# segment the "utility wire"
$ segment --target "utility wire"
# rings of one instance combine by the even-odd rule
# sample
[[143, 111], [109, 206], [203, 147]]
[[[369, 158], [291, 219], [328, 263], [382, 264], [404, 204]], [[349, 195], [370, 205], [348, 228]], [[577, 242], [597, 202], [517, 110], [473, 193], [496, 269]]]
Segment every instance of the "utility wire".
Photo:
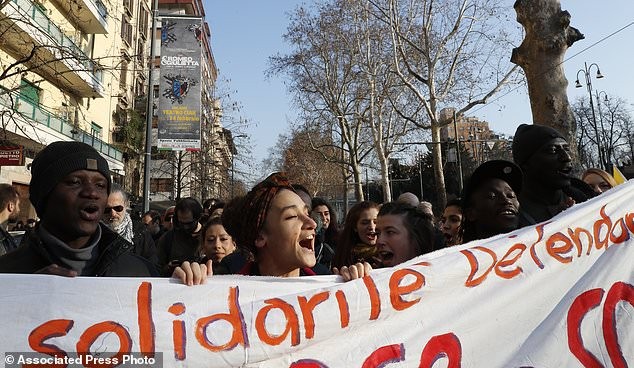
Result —
[[[634, 25], [634, 20], [624, 26], [583, 49], [569, 57], [565, 59], [560, 63], [551, 69], [551, 70], [559, 66], [581, 54], [588, 50], [605, 41], [628, 28]], [[470, 112], [475, 113], [480, 110], [502, 99], [508, 95], [514, 92], [520, 88], [526, 85], [525, 80], [523, 83], [490, 101], [483, 105], [481, 105], [476, 109]], [[546, 72], [542, 73], [546, 75]]]

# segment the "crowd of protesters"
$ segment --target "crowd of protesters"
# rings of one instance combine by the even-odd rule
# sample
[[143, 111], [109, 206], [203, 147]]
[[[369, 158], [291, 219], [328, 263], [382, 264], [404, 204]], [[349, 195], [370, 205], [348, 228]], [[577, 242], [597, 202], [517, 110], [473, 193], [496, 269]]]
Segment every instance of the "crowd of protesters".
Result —
[[78, 142], [55, 142], [43, 149], [33, 161], [31, 170], [30, 199], [39, 217], [39, 223], [33, 222], [18, 245], [6, 229], [6, 223], [19, 214], [19, 195], [9, 184], [0, 185], [0, 273], [46, 273], [65, 276], [105, 276], [174, 277], [189, 285], [201, 284], [212, 274], [232, 274], [289, 277], [338, 273], [345, 281], [363, 277], [374, 268], [391, 267], [435, 250], [507, 233], [524, 226], [545, 221], [572, 206], [608, 190], [617, 184], [609, 173], [599, 169], [587, 169], [579, 179], [574, 177], [570, 149], [564, 137], [552, 128], [536, 125], [520, 125], [517, 130], [512, 145], [513, 162], [501, 160], [488, 161], [479, 166], [468, 179], [460, 198], [451, 198], [436, 219], [429, 203], [410, 193], [404, 193], [395, 201], [382, 204], [366, 201], [355, 204], [340, 222], [329, 202], [319, 197], [312, 198], [310, 192], [298, 183], [292, 183], [281, 173], [273, 174], [254, 186], [244, 197], [234, 198], [227, 203], [214, 198], [200, 202], [193, 198], [183, 198], [162, 213], [152, 210], [141, 215], [141, 229], [134, 232], [127, 195], [121, 188], [111, 182], [108, 164], [91, 146]]

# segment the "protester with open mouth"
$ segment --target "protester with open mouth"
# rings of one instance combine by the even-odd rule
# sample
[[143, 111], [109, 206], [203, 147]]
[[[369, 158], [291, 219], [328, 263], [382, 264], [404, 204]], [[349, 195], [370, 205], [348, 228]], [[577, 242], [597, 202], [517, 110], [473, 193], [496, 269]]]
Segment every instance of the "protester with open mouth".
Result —
[[[253, 261], [248, 261], [238, 273], [243, 275], [260, 276], [294, 277], [315, 275], [311, 268], [316, 264], [314, 248], [316, 222], [310, 217], [308, 206], [297, 194], [286, 178], [281, 173], [274, 173], [258, 184], [241, 200], [225, 209], [222, 216], [223, 223], [229, 234], [233, 236], [238, 246], [253, 255]], [[205, 264], [185, 262], [174, 270], [173, 276], [188, 285], [205, 283], [206, 277], [212, 275], [212, 261], [210, 260]], [[369, 264], [358, 264], [340, 269], [341, 276], [346, 280], [364, 277], [371, 269]]]
[[520, 220], [520, 226], [524, 226], [538, 223], [548, 220], [574, 204], [582, 202], [589, 198], [588, 193], [593, 193], [584, 182], [573, 177], [572, 172], [573, 168], [570, 147], [562, 134], [556, 130], [548, 126], [522, 124], [517, 128], [512, 145], [513, 160], [521, 169], [523, 173], [523, 191], [518, 199], [521, 205]]
[[30, 201], [34, 206], [41, 221], [23, 242], [18, 249], [0, 258], [0, 273], [42, 273], [64, 276], [149, 277], [158, 276], [158, 272], [152, 264], [133, 253], [133, 245], [100, 221], [107, 205], [107, 201], [112, 185], [108, 163], [92, 146], [79, 142], [66, 142], [60, 141], [52, 143], [39, 152], [32, 163], [31, 170], [32, 177], [29, 189]]
[[376, 203], [369, 201], [364, 201], [356, 204], [350, 209], [346, 217], [343, 230], [341, 231], [334, 258], [332, 263], [333, 267], [338, 268], [358, 262], [367, 262], [375, 266], [379, 265], [377, 254], [376, 239], [377, 241], [376, 228], [376, 223], [379, 207]]
[[397, 202], [390, 202], [382, 205], [377, 218], [377, 242], [378, 256], [383, 267], [392, 267], [419, 256], [433, 251], [434, 237], [434, 230], [431, 217], [421, 209], [405, 203]]
[[517, 195], [522, 191], [522, 173], [519, 167], [511, 162], [503, 160], [493, 160], [481, 164], [474, 172], [468, 181], [464, 189], [462, 207], [463, 211], [462, 234], [463, 243], [479, 239], [483, 239], [503, 233], [509, 232], [518, 228], [520, 204]]

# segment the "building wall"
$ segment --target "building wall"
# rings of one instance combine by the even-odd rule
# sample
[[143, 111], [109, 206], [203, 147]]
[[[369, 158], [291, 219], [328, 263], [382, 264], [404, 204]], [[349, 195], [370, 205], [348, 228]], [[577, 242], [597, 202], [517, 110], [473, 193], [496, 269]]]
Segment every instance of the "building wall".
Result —
[[[27, 165], [44, 146], [52, 142], [78, 140], [92, 145], [108, 160], [113, 176], [127, 177], [127, 160], [120, 146], [111, 139], [115, 124], [113, 116], [123, 92], [129, 94], [130, 108], [134, 100], [134, 76], [146, 73], [140, 60], [137, 66], [135, 55], [138, 45], [124, 45], [121, 36], [121, 19], [125, 10], [122, 3], [133, 4], [132, 12], [126, 16], [135, 33], [138, 27], [145, 27], [146, 36], [149, 31], [147, 22], [139, 22], [135, 19], [141, 13], [140, 6], [144, 5], [148, 14], [147, 0], [107, 1], [103, 4], [98, 0], [37, 0], [11, 0], [0, 11], [0, 71], [4, 71], [19, 58], [28, 55], [33, 45], [42, 46], [34, 56], [34, 64], [24, 63], [13, 69], [15, 74], [0, 81], [0, 109], [4, 112], [1, 120], [4, 143], [24, 146], [27, 158], [24, 166], [0, 168], [0, 181], [20, 185], [29, 184], [30, 174]], [[126, 76], [129, 84], [121, 85], [121, 60], [125, 48], [133, 61]], [[22, 81], [30, 82], [36, 101], [26, 99], [20, 94]], [[133, 37], [134, 43], [139, 36], [136, 32]]]

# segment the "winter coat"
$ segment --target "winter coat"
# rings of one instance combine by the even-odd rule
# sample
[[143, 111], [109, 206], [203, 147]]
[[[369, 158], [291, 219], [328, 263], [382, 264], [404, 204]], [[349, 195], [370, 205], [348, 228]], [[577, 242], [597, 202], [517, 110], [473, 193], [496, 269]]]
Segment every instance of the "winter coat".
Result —
[[[159, 276], [158, 272], [152, 264], [133, 253], [133, 245], [103, 224], [100, 224], [101, 230], [101, 237], [97, 247], [99, 246], [98, 259], [93, 276], [106, 277], [155, 277]], [[36, 230], [28, 233], [17, 250], [0, 257], [0, 273], [32, 274], [52, 264], [57, 262], [59, 266], [69, 268], [66, 264], [59, 264], [59, 261], [54, 261], [47, 246], [38, 236]]]

